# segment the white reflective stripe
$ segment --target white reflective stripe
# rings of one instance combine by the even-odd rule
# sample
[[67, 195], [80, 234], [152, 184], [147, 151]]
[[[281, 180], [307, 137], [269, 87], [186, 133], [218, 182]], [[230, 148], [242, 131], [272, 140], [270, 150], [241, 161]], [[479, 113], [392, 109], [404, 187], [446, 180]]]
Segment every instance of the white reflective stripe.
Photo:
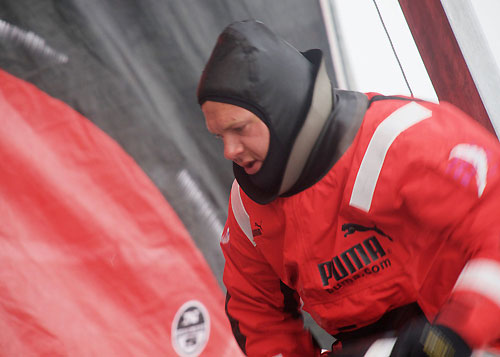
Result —
[[475, 292], [484, 296], [490, 299], [500, 307], [500, 263], [487, 259], [473, 259], [464, 268], [461, 273], [454, 288], [454, 291], [466, 290]]
[[350, 200], [350, 206], [358, 208], [367, 212], [369, 211], [377, 182], [387, 153], [394, 140], [405, 130], [425, 119], [431, 117], [432, 111], [422, 106], [415, 102], [411, 102], [395, 111], [379, 124], [372, 137], [366, 151], [357, 174]]
[[254, 241], [251, 226], [249, 217], [244, 207], [241, 197], [239, 188], [240, 188], [236, 180], [234, 180], [231, 191], [231, 199], [232, 211], [235, 218], [237, 222], [241, 229], [254, 246], [257, 244]]
[[364, 357], [389, 357], [395, 344], [397, 339], [395, 338], [383, 338], [375, 341], [369, 348], [364, 355]]

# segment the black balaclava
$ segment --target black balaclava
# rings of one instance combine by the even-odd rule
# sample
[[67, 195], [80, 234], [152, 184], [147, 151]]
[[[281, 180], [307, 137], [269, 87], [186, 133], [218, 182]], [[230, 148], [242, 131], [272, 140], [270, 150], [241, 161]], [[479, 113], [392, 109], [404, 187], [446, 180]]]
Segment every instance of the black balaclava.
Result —
[[[199, 105], [209, 101], [227, 103], [242, 107], [252, 112], [262, 120], [270, 131], [270, 141], [267, 155], [260, 169], [256, 174], [248, 175], [241, 166], [233, 163], [233, 171], [239, 184], [247, 195], [259, 204], [269, 203], [278, 196], [298, 192], [311, 184], [310, 178], [306, 184], [297, 184], [300, 178], [312, 175], [301, 171], [306, 166], [309, 170], [312, 164], [308, 158], [311, 152], [319, 152], [324, 156], [323, 148], [312, 145], [320, 137], [325, 137], [323, 132], [319, 132], [332, 112], [333, 103], [336, 96], [332, 90], [322, 60], [321, 50], [312, 50], [302, 53], [285, 41], [278, 37], [259, 21], [247, 20], [230, 24], [220, 35], [201, 77], [197, 92]], [[320, 165], [320, 170], [313, 171], [313, 181], [316, 182], [333, 164], [330, 159]], [[308, 122], [315, 121], [312, 138], [308, 133], [302, 134], [303, 139], [297, 139], [307, 118]], [[312, 110], [311, 102], [317, 94], [321, 96], [319, 110]], [[320, 119], [309, 120], [312, 111]], [[330, 151], [337, 149], [325, 139]], [[295, 148], [296, 140], [305, 144]], [[330, 129], [338, 127], [337, 123], [329, 124]], [[320, 78], [321, 90], [315, 89]]]

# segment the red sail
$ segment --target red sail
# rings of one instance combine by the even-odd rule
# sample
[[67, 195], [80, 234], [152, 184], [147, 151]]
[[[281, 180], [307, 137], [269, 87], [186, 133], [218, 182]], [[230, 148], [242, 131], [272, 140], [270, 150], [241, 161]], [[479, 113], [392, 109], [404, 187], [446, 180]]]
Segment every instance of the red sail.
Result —
[[232, 336], [225, 316], [223, 295], [207, 264], [178, 217], [154, 185], [133, 160], [111, 139], [88, 120], [65, 104], [49, 96], [31, 85], [0, 70], [0, 356], [236, 356], [241, 354]]

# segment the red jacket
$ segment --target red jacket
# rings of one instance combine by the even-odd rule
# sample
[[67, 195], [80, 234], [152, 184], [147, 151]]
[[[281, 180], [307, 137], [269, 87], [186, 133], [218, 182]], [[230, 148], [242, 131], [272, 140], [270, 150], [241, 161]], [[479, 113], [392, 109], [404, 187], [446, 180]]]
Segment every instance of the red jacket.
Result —
[[259, 205], [248, 198], [235, 181], [231, 191], [228, 219], [220, 242], [226, 259], [224, 281], [228, 291], [227, 310], [236, 336], [245, 352], [251, 356], [310, 356], [318, 353], [296, 312], [300, 304], [330, 334], [356, 329], [374, 323], [390, 310], [416, 302], [429, 320], [451, 327], [474, 349], [500, 340], [500, 166], [500, 146], [496, 138], [451, 105], [401, 100], [383, 100], [372, 103], [351, 146], [324, 178], [311, 187], [291, 197], [281, 197], [266, 205]]

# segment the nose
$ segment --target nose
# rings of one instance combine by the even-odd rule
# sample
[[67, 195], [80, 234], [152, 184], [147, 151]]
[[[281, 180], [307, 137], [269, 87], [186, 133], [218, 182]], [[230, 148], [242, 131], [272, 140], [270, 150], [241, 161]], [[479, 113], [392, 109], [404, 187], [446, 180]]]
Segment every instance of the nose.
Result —
[[224, 137], [224, 157], [229, 160], [234, 161], [238, 160], [237, 159], [244, 150], [242, 143], [237, 139], [233, 137], [230, 135]]

